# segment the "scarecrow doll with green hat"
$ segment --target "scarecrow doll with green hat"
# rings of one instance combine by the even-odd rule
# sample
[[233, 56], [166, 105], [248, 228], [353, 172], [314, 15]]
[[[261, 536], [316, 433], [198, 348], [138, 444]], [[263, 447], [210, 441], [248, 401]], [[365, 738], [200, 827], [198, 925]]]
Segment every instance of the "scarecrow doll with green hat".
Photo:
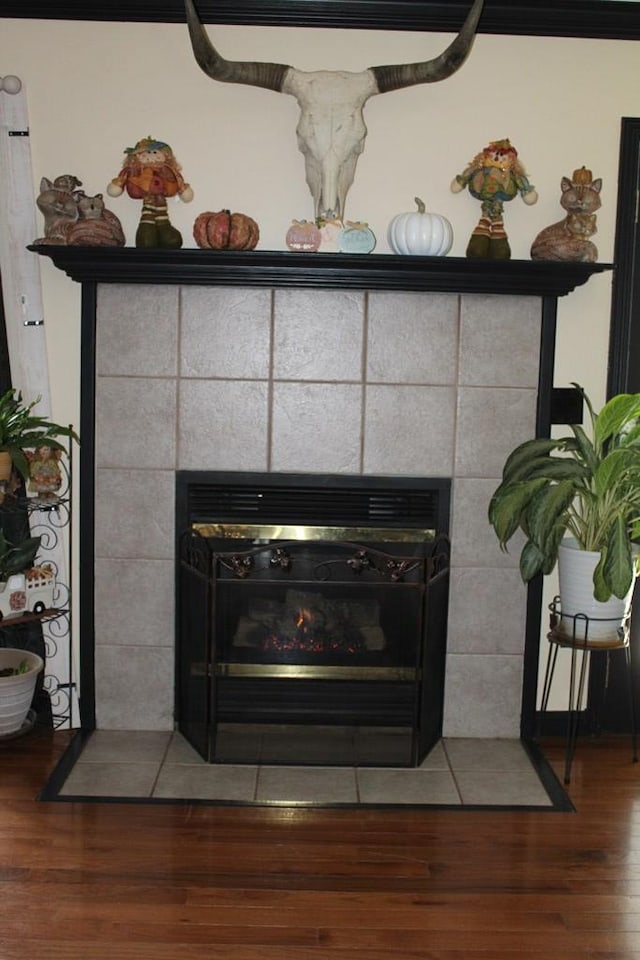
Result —
[[167, 206], [167, 198], [177, 196], [186, 203], [193, 199], [193, 189], [184, 181], [170, 145], [149, 136], [137, 142], [135, 147], [125, 149], [126, 161], [118, 176], [108, 184], [107, 193], [112, 197], [120, 196], [125, 189], [130, 197], [143, 200], [142, 212], [135, 239], [135, 247], [151, 247], [178, 248], [182, 246], [182, 234], [170, 223]]
[[472, 234], [467, 247], [466, 257], [473, 258], [509, 259], [511, 254], [503, 219], [504, 203], [513, 199], [519, 194], [527, 206], [537, 202], [538, 194], [530, 183], [515, 148], [507, 138], [489, 143], [453, 181], [451, 185], [452, 192], [459, 192], [468, 187], [470, 194], [481, 202], [481, 217]]

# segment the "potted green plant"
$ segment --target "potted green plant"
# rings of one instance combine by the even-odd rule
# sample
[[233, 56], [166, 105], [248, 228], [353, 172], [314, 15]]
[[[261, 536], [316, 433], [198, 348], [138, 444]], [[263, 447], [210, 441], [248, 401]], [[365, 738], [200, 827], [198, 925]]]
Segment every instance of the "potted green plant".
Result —
[[10, 648], [0, 648], [0, 739], [12, 736], [24, 731], [33, 699], [38, 676], [44, 667], [44, 661], [38, 654], [25, 650]]
[[53, 450], [63, 450], [64, 446], [58, 438], [63, 437], [72, 439], [79, 443], [79, 438], [72, 428], [60, 425], [34, 412], [40, 398], [30, 403], [24, 403], [20, 392], [10, 389], [0, 396], [0, 460], [5, 461], [4, 474], [0, 466], [0, 481], [8, 481], [13, 467], [25, 480], [29, 476], [29, 465], [24, 451], [47, 446]]
[[[538, 438], [521, 443], [506, 459], [501, 482], [490, 501], [489, 518], [503, 550], [519, 529], [527, 537], [520, 555], [520, 574], [526, 583], [539, 573], [549, 574], [559, 562], [560, 598], [564, 630], [575, 631], [576, 616], [585, 615], [590, 640], [611, 639], [613, 619], [624, 616], [639, 567], [634, 541], [640, 536], [640, 394], [620, 394], [611, 398], [597, 414], [583, 388], [572, 384], [582, 395], [588, 414], [587, 431], [581, 425], [571, 425], [572, 434], [558, 439]], [[588, 570], [588, 582], [576, 599], [568, 599], [563, 585], [574, 586], [577, 574], [565, 565], [572, 560]], [[583, 574], [577, 580], [583, 584]]]

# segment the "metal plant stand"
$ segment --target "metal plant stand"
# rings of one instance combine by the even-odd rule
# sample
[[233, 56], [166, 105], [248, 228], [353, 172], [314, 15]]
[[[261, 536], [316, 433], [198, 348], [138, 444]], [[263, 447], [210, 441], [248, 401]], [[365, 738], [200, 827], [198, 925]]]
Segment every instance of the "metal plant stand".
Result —
[[[550, 629], [547, 635], [549, 646], [542, 697], [540, 716], [541, 722], [546, 712], [559, 649], [571, 649], [571, 659], [564, 783], [569, 784], [578, 731], [580, 713], [584, 692], [590, 653], [602, 653], [606, 654], [606, 668], [604, 676], [604, 693], [608, 689], [610, 657], [614, 651], [623, 651], [627, 675], [632, 741], [633, 761], [638, 762], [636, 715], [631, 664], [630, 629], [630, 615], [623, 622], [595, 620], [584, 614], [569, 615], [562, 614], [559, 596], [550, 604]], [[615, 636], [609, 640], [597, 640], [589, 638], [589, 625], [611, 622]]]

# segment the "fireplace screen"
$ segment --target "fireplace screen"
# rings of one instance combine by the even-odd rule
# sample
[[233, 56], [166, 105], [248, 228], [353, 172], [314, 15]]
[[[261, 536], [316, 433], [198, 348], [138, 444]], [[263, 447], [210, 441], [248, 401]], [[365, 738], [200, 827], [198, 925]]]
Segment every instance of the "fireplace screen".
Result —
[[[379, 527], [280, 523], [245, 523], [192, 519], [179, 542], [178, 665], [178, 727], [206, 759], [217, 762], [308, 762], [310, 736], [317, 762], [416, 765], [439, 738], [441, 731], [448, 582], [448, 541], [433, 528], [386, 526]], [[280, 754], [273, 749], [275, 741], [286, 745]]]

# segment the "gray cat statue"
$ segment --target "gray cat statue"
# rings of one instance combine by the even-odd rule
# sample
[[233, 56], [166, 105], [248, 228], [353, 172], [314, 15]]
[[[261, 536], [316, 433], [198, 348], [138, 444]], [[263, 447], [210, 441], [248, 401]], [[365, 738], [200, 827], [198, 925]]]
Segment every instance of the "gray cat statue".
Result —
[[124, 233], [118, 217], [106, 208], [101, 194], [91, 197], [78, 189], [83, 183], [73, 175], [63, 175], [56, 178], [53, 182], [46, 178], [42, 178], [36, 203], [44, 218], [44, 236], [34, 241], [35, 244], [104, 246], [122, 246], [126, 243]]
[[597, 247], [589, 238], [597, 232], [595, 211], [601, 207], [600, 193], [603, 181], [599, 178], [594, 180], [591, 171], [583, 167], [574, 171], [572, 178], [563, 177], [561, 181], [561, 192], [560, 204], [568, 212], [564, 219], [545, 228], [538, 234], [531, 247], [531, 259], [542, 260], [596, 262], [598, 255]]

